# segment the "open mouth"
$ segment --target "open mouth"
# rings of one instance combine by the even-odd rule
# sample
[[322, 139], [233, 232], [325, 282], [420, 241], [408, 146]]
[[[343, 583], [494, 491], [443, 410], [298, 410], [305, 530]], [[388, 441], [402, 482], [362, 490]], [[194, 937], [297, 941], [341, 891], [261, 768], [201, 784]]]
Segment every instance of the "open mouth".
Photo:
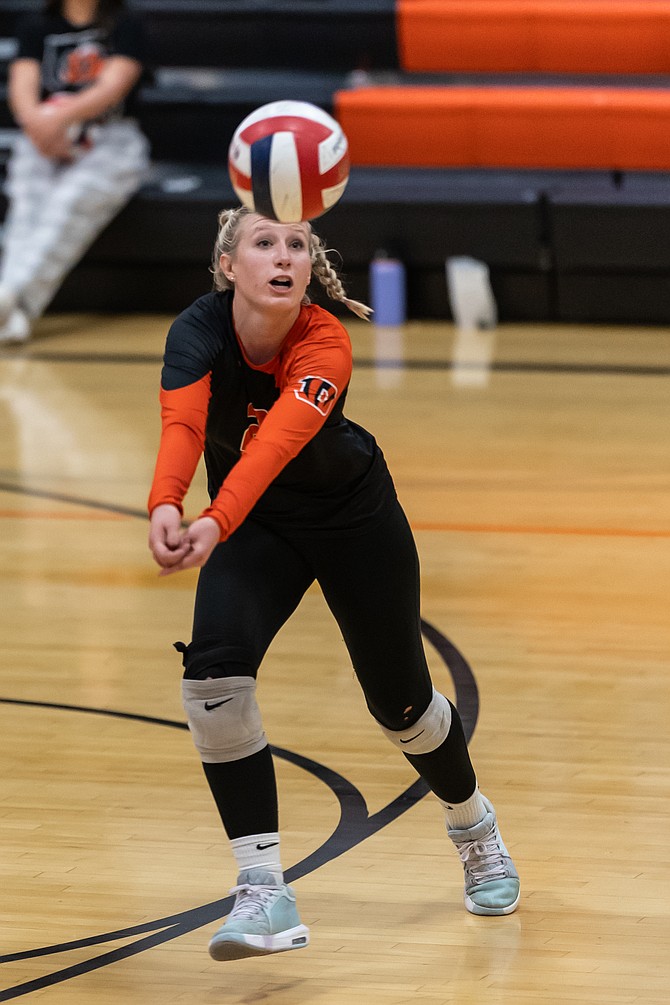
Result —
[[270, 285], [276, 288], [281, 289], [291, 289], [293, 284], [291, 278], [277, 278], [270, 281]]

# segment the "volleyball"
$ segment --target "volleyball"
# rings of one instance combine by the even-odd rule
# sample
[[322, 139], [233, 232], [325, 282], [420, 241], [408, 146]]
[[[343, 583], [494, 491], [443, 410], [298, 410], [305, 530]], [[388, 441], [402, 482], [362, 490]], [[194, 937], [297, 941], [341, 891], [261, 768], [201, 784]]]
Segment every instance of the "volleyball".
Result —
[[263, 105], [248, 115], [237, 127], [229, 147], [228, 168], [233, 188], [243, 205], [267, 217], [286, 223], [310, 220], [320, 216], [335, 205], [344, 192], [349, 176], [349, 158], [347, 138], [338, 122], [322, 109], [308, 102], [282, 100]]

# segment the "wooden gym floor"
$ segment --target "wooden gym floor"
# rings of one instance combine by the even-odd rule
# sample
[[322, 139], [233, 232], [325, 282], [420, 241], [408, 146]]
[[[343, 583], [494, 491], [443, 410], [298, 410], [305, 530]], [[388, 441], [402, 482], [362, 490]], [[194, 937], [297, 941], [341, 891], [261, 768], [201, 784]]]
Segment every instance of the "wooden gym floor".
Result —
[[[185, 727], [179, 692], [180, 665], [170, 643], [188, 638], [195, 572], [160, 580], [147, 552], [144, 508], [157, 443], [159, 362], [168, 318], [52, 315], [28, 346], [0, 351], [1, 680], [0, 687], [0, 859], [2, 926], [0, 1002], [23, 998], [51, 1005], [167, 1005], [270, 1002], [274, 1005], [510, 1005], [514, 1003], [665, 1005], [670, 1001], [670, 741], [670, 619], [669, 330], [502, 325], [496, 333], [457, 337], [449, 324], [413, 324], [395, 331], [351, 323], [357, 365], [346, 411], [375, 432], [386, 454], [419, 543], [427, 649], [437, 684], [458, 702], [467, 724], [482, 789], [496, 804], [504, 836], [522, 876], [521, 909], [508, 919], [472, 918], [462, 907], [462, 872], [436, 805], [369, 719], [336, 628], [315, 588], [279, 636], [262, 669], [259, 690], [266, 728], [278, 756], [284, 863], [312, 937], [310, 949], [271, 958], [216, 965], [206, 953], [207, 938], [227, 912], [235, 870]], [[205, 502], [201, 477], [187, 507], [193, 516]]]

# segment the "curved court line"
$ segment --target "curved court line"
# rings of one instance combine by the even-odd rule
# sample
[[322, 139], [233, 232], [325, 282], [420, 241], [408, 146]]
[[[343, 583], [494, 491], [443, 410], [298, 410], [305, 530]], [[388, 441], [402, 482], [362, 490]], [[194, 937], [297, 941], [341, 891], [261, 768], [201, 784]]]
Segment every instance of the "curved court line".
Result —
[[[61, 944], [0, 956], [0, 964], [43, 957], [67, 951], [100, 945], [114, 940], [142, 936], [129, 944], [0, 992], [0, 1002], [9, 1001], [123, 960], [181, 936], [219, 919], [229, 913], [234, 897], [229, 896], [190, 910], [139, 925]], [[340, 806], [340, 819], [335, 829], [321, 846], [285, 872], [287, 882], [293, 882], [347, 852], [395, 820], [425, 796], [429, 790], [425, 782], [419, 779], [379, 811], [370, 815], [364, 798], [358, 789], [343, 776], [322, 764], [283, 748], [272, 747], [273, 754], [312, 774], [324, 783], [337, 798]], [[455, 690], [456, 704], [460, 712], [468, 742], [473, 735], [479, 711], [479, 700], [476, 682], [469, 664], [452, 643], [428, 622], [422, 621], [422, 633], [435, 649], [449, 670]], [[186, 730], [186, 723], [144, 715], [90, 707], [0, 697], [0, 703], [100, 715]]]

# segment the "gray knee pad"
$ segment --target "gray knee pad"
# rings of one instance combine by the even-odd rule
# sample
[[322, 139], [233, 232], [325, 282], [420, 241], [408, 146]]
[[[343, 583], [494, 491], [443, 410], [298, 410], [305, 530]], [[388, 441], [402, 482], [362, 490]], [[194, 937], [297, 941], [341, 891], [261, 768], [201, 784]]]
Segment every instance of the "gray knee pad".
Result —
[[262, 724], [260, 710], [256, 701], [256, 682], [254, 678], [245, 676], [198, 680], [182, 679], [182, 697], [193, 741], [204, 763], [217, 763], [235, 761], [256, 753], [268, 745]]
[[451, 707], [447, 699], [437, 691], [433, 689], [433, 697], [428, 707], [419, 720], [410, 727], [400, 731], [391, 730], [379, 723], [380, 727], [385, 735], [391, 742], [405, 753], [413, 754], [426, 754], [438, 748], [446, 738], [449, 732], [451, 723]]

